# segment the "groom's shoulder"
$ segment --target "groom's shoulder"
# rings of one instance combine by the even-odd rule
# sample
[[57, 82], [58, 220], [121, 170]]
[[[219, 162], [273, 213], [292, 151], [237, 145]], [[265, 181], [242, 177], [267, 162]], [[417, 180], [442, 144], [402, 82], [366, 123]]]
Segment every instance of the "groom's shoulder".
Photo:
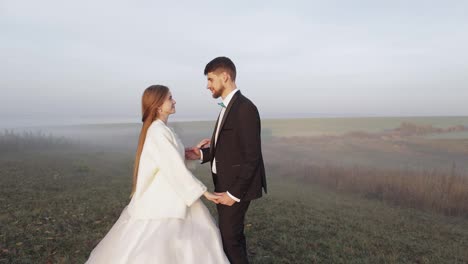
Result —
[[252, 106], [256, 108], [255, 104], [248, 98], [244, 95], [241, 93], [239, 93], [239, 101], [243, 104], [250, 106]]
[[[239, 97], [239, 105], [240, 109], [244, 109], [244, 111], [249, 112], [251, 113], [252, 111], [258, 113], [258, 110], [255, 104], [248, 98], [242, 94], [240, 94]], [[242, 113], [242, 110], [241, 111]]]

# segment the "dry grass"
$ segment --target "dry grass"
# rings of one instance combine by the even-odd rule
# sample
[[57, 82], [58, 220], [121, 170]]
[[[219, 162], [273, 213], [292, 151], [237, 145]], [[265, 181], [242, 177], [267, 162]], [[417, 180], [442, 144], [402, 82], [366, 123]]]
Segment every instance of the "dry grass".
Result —
[[305, 164], [291, 164], [291, 166], [281, 166], [288, 169], [283, 172], [283, 175], [298, 175], [301, 180], [318, 184], [339, 191], [344, 191], [358, 193], [363, 195], [369, 198], [373, 198], [403, 206], [437, 212], [452, 216], [464, 216], [468, 217], [468, 176], [457, 172], [455, 165], [450, 172], [446, 172], [434, 170], [426, 171], [377, 169], [356, 166], [352, 167], [324, 166], [316, 166]]

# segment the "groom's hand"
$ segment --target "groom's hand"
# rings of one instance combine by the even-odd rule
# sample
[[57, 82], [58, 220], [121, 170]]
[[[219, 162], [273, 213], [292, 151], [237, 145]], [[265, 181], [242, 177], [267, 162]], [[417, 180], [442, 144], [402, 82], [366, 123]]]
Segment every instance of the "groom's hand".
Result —
[[204, 139], [202, 140], [198, 143], [196, 147], [200, 149], [206, 147], [208, 147], [210, 145], [211, 141], [211, 139]]
[[217, 200], [219, 203], [228, 206], [232, 206], [236, 201], [231, 198], [226, 192], [220, 193], [216, 193], [216, 192], [214, 193], [220, 197]]

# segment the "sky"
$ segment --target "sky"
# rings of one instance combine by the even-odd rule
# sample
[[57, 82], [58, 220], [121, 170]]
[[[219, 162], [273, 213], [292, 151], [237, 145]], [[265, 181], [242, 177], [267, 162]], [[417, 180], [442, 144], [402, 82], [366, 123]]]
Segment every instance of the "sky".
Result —
[[132, 1], [38, 1], [0, 0], [0, 118], [2, 125], [55, 123], [73, 120], [122, 120], [140, 122], [141, 96], [145, 88], [153, 84], [168, 85], [178, 105], [174, 120], [215, 120], [220, 109], [206, 87], [206, 78], [203, 74], [204, 66], [216, 56], [229, 56], [237, 66], [237, 87], [256, 104], [263, 118], [288, 117], [357, 116], [395, 116], [468, 115], [468, 1], [380, 1], [376, 0], [356, 1]]

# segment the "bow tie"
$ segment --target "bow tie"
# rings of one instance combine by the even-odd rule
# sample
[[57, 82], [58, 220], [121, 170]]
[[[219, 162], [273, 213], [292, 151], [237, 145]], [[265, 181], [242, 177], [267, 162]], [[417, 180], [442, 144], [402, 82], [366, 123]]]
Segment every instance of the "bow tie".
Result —
[[226, 107], [223, 102], [217, 104], [224, 108], [226, 108]]

